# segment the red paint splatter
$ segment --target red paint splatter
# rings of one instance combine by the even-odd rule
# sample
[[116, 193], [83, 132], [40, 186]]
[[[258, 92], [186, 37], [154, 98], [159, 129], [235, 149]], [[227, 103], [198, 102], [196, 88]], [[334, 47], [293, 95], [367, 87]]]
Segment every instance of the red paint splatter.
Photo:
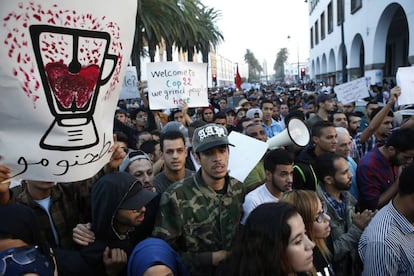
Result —
[[[111, 36], [112, 44], [111, 42], [110, 53], [118, 55], [119, 59], [110, 82], [106, 87], [105, 96], [110, 95], [114, 90], [117, 83], [119, 83], [119, 76], [123, 57], [119, 54], [123, 47], [120, 38], [120, 28], [116, 23], [107, 21], [107, 17], [103, 16], [99, 18], [90, 13], [77, 15], [76, 10], [61, 10], [57, 4], [53, 4], [52, 8], [46, 8], [40, 4], [36, 4], [33, 2], [17, 2], [17, 7], [3, 19], [3, 26], [7, 29], [9, 25], [13, 26], [7, 37], [3, 42], [8, 48], [8, 56], [16, 61], [21, 66], [11, 69], [12, 74], [17, 78], [21, 78], [25, 80], [22, 85], [22, 89], [28, 96], [41, 89], [41, 84], [38, 79], [38, 74], [35, 75], [35, 65], [30, 58], [32, 49], [28, 49], [30, 44], [25, 37], [29, 24], [33, 19], [37, 20], [41, 24], [50, 24], [72, 28], [77, 28], [108, 32]], [[71, 53], [65, 49], [71, 46], [71, 42], [65, 40], [66, 38], [62, 35], [45, 35], [40, 38], [44, 61], [51, 63], [64, 59], [69, 60]], [[86, 66], [103, 62], [102, 58], [102, 54], [99, 50], [105, 45], [100, 40], [94, 39], [90, 39], [84, 43], [79, 60]], [[32, 98], [37, 101], [38, 96]], [[14, 27], [21, 26], [21, 28]]]
[[33, 17], [39, 21], [41, 21], [41, 16], [37, 14], [34, 14]]

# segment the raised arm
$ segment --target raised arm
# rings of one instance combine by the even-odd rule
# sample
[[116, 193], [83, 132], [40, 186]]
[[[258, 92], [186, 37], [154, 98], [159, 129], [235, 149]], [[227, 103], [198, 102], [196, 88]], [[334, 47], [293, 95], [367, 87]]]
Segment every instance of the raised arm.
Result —
[[374, 116], [368, 126], [361, 134], [361, 143], [363, 143], [367, 142], [369, 138], [373, 135], [389, 112], [394, 105], [398, 97], [401, 93], [401, 91], [400, 87], [396, 86], [391, 91], [391, 96], [389, 100], [385, 106]]

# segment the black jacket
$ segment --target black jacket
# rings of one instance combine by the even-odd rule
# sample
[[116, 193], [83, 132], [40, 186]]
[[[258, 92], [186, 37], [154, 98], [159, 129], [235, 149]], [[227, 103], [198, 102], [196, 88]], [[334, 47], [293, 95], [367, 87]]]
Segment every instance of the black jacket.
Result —
[[315, 191], [317, 186], [318, 182], [314, 169], [314, 163], [316, 158], [315, 149], [315, 145], [309, 145], [302, 150], [295, 159], [293, 182], [293, 189], [310, 190]]

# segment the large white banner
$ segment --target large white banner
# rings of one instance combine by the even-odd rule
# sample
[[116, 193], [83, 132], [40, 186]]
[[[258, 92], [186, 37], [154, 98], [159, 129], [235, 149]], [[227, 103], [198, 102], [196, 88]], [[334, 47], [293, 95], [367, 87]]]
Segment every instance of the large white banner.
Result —
[[20, 1], [10, 0], [1, 0], [0, 5], [0, 41], [2, 45], [0, 49], [0, 89], [2, 97], [0, 103], [0, 162], [12, 168], [12, 177], [25, 179], [64, 182], [81, 180], [92, 176], [102, 168], [109, 159], [109, 148], [113, 143], [112, 139], [113, 117], [122, 83], [125, 68], [129, 60], [133, 41], [137, 2], [132, 0], [122, 1], [122, 5], [116, 5], [114, 1], [94, 0], [85, 1], [43, 0]]
[[147, 63], [148, 87], [148, 93], [150, 109], [153, 110], [171, 108], [179, 108], [185, 103], [187, 103], [189, 107], [195, 107], [208, 106], [207, 69], [207, 64], [203, 63], [183, 62], [156, 62], [156, 63]]

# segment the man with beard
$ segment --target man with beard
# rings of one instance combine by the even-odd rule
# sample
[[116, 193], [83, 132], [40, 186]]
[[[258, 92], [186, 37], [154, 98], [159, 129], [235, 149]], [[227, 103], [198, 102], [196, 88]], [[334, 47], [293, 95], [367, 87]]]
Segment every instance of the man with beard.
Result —
[[173, 183], [183, 179], [192, 175], [193, 171], [185, 168], [185, 164], [187, 155], [187, 151], [185, 145], [185, 139], [183, 134], [179, 131], [167, 131], [161, 135], [160, 140], [160, 145], [162, 154], [162, 158], [164, 161], [164, 167], [163, 171], [158, 174], [154, 177], [154, 185], [157, 192], [163, 192]]
[[348, 127], [349, 128], [347, 128], [351, 136], [351, 137], [355, 137], [355, 135], [360, 131], [361, 117], [357, 115], [359, 114], [353, 113], [347, 113]]
[[345, 113], [339, 111], [335, 111], [331, 114], [330, 119], [335, 127], [339, 127], [348, 128], [348, 120], [346, 115], [345, 114]]
[[240, 223], [244, 224], [251, 211], [261, 204], [269, 202], [278, 202], [281, 195], [285, 192], [292, 190], [293, 176], [293, 158], [289, 152], [283, 149], [276, 149], [268, 152], [265, 156], [263, 161], [266, 176], [265, 183], [255, 189], [246, 195], [243, 205], [243, 217]]
[[414, 156], [414, 129], [410, 128], [402, 128], [393, 132], [384, 146], [375, 148], [364, 156], [360, 161], [357, 168], [357, 178], [359, 190], [359, 202], [360, 208], [365, 208], [373, 210], [381, 208], [389, 202], [397, 193], [399, 184], [398, 181], [398, 176], [401, 170], [401, 167], [411, 162]]
[[94, 275], [104, 275], [104, 270], [109, 275], [116, 275], [126, 268], [127, 257], [132, 251], [136, 244], [150, 235], [152, 228], [143, 229], [144, 221], [147, 215], [146, 206], [158, 195], [145, 189], [137, 178], [125, 172], [115, 172], [106, 175], [99, 179], [95, 184], [92, 190], [91, 200], [92, 218], [92, 228], [96, 237], [95, 241], [82, 248], [81, 253], [88, 263], [95, 271]]
[[159, 212], [157, 217], [153, 236], [166, 240], [181, 256], [185, 265], [190, 271], [191, 275], [214, 275], [217, 265], [228, 256], [232, 241], [240, 220], [242, 211], [241, 205], [244, 197], [244, 191], [242, 183], [228, 175], [229, 143], [227, 130], [223, 126], [214, 124], [207, 124], [196, 129], [192, 141], [194, 150], [202, 167], [192, 177], [186, 178], [169, 187], [162, 195]]
[[363, 231], [375, 214], [376, 213], [365, 209], [363, 213], [355, 213], [356, 199], [347, 191], [350, 189], [352, 181], [352, 174], [349, 169], [349, 165], [344, 157], [335, 153], [326, 153], [321, 155], [316, 159], [315, 166], [315, 171], [319, 180], [319, 184], [317, 187], [317, 193], [323, 204], [325, 203], [327, 207], [327, 213], [330, 217], [331, 235], [328, 241], [333, 243], [333, 268], [336, 275], [359, 275], [360, 269], [358, 265], [358, 255], [357, 248], [359, 239]]

